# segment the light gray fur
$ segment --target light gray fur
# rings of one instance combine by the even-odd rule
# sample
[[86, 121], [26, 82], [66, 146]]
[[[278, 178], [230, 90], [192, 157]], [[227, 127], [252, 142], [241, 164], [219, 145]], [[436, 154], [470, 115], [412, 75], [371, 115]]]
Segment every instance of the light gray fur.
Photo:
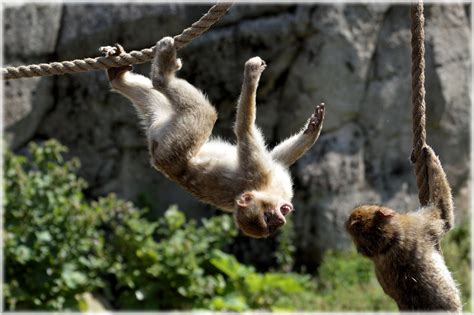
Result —
[[233, 145], [222, 140], [209, 138], [217, 118], [216, 111], [202, 92], [197, 89], [186, 81], [175, 76], [176, 71], [181, 68], [181, 61], [177, 59], [173, 39], [169, 37], [165, 37], [157, 43], [156, 53], [151, 72], [151, 80], [145, 77], [131, 72], [126, 69], [111, 79], [112, 88], [132, 101], [145, 125], [153, 166], [167, 177], [177, 182], [201, 200], [224, 210], [232, 212], [236, 209], [236, 198], [245, 191], [263, 191], [290, 202], [293, 195], [291, 177], [287, 168], [313, 145], [319, 135], [322, 125], [321, 112], [317, 126], [309, 126], [303, 131], [280, 144], [271, 152], [267, 149], [262, 135], [255, 124], [256, 110], [256, 91], [261, 74], [266, 65], [259, 57], [255, 57], [246, 62], [242, 90], [238, 103], [235, 130], [238, 145]]

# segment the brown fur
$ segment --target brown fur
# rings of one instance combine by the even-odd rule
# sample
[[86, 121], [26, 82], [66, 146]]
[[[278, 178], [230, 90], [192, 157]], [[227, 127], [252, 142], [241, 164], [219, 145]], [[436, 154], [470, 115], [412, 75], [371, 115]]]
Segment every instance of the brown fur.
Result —
[[439, 243], [443, 235], [452, 227], [454, 218], [451, 191], [446, 176], [438, 159], [431, 148], [427, 146], [424, 150], [424, 154], [427, 159], [430, 191], [430, 204], [415, 212], [400, 214], [391, 209], [376, 205], [366, 205], [355, 208], [347, 221], [346, 226], [359, 252], [368, 257], [374, 262], [377, 278], [385, 292], [395, 300], [402, 311], [462, 311], [459, 292], [451, 275], [447, 269], [439, 248]]
[[167, 177], [178, 183], [201, 200], [224, 210], [234, 212], [236, 221], [245, 234], [255, 237], [265, 237], [285, 223], [284, 215], [288, 214], [293, 194], [291, 177], [287, 168], [304, 154], [316, 141], [320, 133], [324, 116], [324, 105], [319, 106], [309, 120], [305, 129], [281, 143], [271, 151], [267, 150], [262, 134], [255, 125], [256, 111], [256, 91], [260, 77], [266, 65], [258, 56], [246, 61], [242, 91], [238, 103], [236, 121], [234, 130], [237, 137], [237, 145], [233, 145], [218, 139], [209, 140], [217, 115], [215, 109], [201, 92], [186, 81], [176, 77], [175, 72], [181, 68], [181, 61], [177, 59], [173, 38], [165, 37], [157, 43], [155, 58], [152, 66], [151, 80], [131, 72], [128, 68], [108, 70], [109, 79], [114, 90], [129, 98], [134, 104], [147, 132], [152, 165]]

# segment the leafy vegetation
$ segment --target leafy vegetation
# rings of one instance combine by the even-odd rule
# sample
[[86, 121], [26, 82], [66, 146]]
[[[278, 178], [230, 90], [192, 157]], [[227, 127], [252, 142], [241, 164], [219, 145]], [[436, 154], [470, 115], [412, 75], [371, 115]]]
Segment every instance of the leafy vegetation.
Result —
[[43, 146], [34, 144], [30, 146], [31, 159], [7, 152], [5, 158], [5, 226], [4, 239], [5, 277], [4, 292], [6, 309], [42, 309], [47, 310], [72, 308], [77, 304], [76, 295], [89, 290], [94, 290], [103, 285], [97, 271], [105, 267], [105, 261], [97, 258], [103, 254], [103, 241], [98, 230], [91, 227], [95, 225], [97, 214], [95, 208], [84, 201], [82, 190], [86, 187], [86, 183], [74, 174], [79, 165], [77, 160], [64, 161], [62, 155], [66, 149], [53, 141]]
[[354, 251], [350, 252], [343, 252], [339, 253], [330, 251], [326, 253], [322, 264], [319, 269], [318, 286], [318, 292], [314, 305], [313, 309], [340, 311], [346, 310], [361, 311], [367, 310], [380, 311], [397, 311], [398, 309], [392, 299], [386, 296], [378, 283], [373, 270], [373, 263], [368, 259], [358, 254]]
[[135, 208], [131, 203], [120, 200], [113, 194], [92, 203], [85, 199], [83, 191], [87, 184], [75, 175], [80, 163], [76, 160], [64, 161], [63, 154], [67, 149], [55, 141], [49, 141], [41, 145], [32, 144], [29, 148], [30, 159], [7, 152], [5, 158], [5, 184], [6, 188], [5, 217], [5, 255], [6, 261], [4, 290], [6, 310], [79, 310], [84, 304], [81, 298], [84, 292], [97, 293], [104, 297], [114, 309], [148, 310], [153, 309], [187, 309], [244, 310], [254, 308], [264, 309], [270, 306], [290, 307], [291, 296], [304, 290], [310, 278], [292, 274], [257, 274], [252, 267], [240, 265], [234, 257], [219, 250], [236, 236], [237, 230], [230, 216], [216, 216], [199, 224], [193, 220], [187, 221], [183, 213], [174, 208], [169, 209], [157, 222], [151, 222], [145, 218], [146, 211]]
[[[85, 181], [75, 175], [80, 163], [75, 159], [64, 161], [63, 154], [67, 149], [55, 141], [49, 141], [41, 145], [30, 144], [28, 157], [5, 152], [5, 212], [4, 253], [5, 261], [4, 298], [6, 310], [86, 310], [85, 293], [91, 293], [102, 298], [109, 308], [120, 310], [146, 310], [201, 309], [223, 311], [269, 310], [274, 311], [311, 310], [332, 311], [355, 310], [396, 310], [395, 303], [385, 295], [376, 280], [371, 262], [353, 252], [327, 252], [316, 276], [291, 272], [295, 251], [291, 223], [279, 235], [279, 244], [274, 271], [259, 273], [252, 267], [238, 262], [234, 256], [222, 251], [236, 236], [237, 230], [230, 216], [216, 216], [198, 223], [193, 220], [187, 220], [183, 213], [173, 206], [158, 220], [153, 222], [146, 218], [146, 209], [140, 209], [112, 194], [96, 201], [88, 201], [84, 195]], [[447, 262], [461, 286], [464, 301], [468, 301], [470, 294], [469, 226], [465, 223], [448, 234], [442, 245]], [[464, 310], [470, 310], [471, 305], [467, 304]]]
[[253, 267], [244, 265], [238, 262], [233, 256], [216, 250], [210, 263], [226, 276], [227, 280], [222, 296], [212, 299], [210, 305], [212, 310], [220, 310], [243, 311], [249, 309], [284, 310], [295, 310], [293, 299], [300, 299], [300, 295], [306, 294], [306, 291], [312, 289], [311, 277], [292, 273], [282, 273], [270, 272], [262, 274], [256, 273]]

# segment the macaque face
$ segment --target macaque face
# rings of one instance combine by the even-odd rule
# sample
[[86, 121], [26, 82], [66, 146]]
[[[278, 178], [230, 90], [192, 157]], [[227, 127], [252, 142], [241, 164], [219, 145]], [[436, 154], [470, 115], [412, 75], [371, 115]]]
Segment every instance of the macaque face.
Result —
[[396, 212], [394, 210], [384, 207], [376, 205], [365, 205], [354, 209], [346, 223], [346, 228], [353, 240], [358, 251], [365, 256], [371, 257], [380, 252], [386, 244], [390, 242], [389, 236], [393, 234], [387, 232], [391, 229], [386, 228], [391, 222], [391, 218], [395, 216]]
[[256, 238], [268, 237], [270, 235], [286, 223], [285, 217], [290, 213], [294, 211], [291, 203], [280, 199], [264, 192], [251, 191], [253, 192], [245, 192], [236, 199], [237, 209], [235, 212], [235, 219], [240, 229], [248, 236]]

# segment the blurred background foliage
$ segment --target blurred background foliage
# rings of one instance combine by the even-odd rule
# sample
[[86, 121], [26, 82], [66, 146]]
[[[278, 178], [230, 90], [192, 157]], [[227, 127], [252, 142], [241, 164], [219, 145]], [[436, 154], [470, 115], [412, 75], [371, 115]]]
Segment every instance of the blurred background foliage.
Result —
[[[396, 304], [383, 293], [375, 278], [371, 262], [354, 252], [326, 252], [316, 274], [294, 272], [293, 226], [289, 223], [278, 236], [278, 248], [275, 259], [276, 265], [264, 272], [257, 272], [255, 267], [241, 263], [225, 250], [238, 234], [231, 215], [220, 215], [198, 222], [188, 219], [175, 207], [171, 207], [158, 221], [147, 218], [147, 209], [140, 209], [129, 202], [121, 200], [112, 194], [92, 202], [83, 194], [88, 184], [75, 174], [80, 166], [78, 159], [64, 160], [66, 148], [53, 139], [40, 144], [30, 143], [27, 155], [16, 155], [9, 151], [5, 152], [5, 209], [4, 254], [5, 259], [4, 300], [6, 310], [90, 310], [95, 302], [100, 309], [125, 310], [140, 310], [201, 309], [223, 311], [265, 310], [278, 311], [309, 310], [340, 311], [349, 310], [396, 311]], [[447, 262], [461, 288], [466, 311], [470, 311], [470, 239], [468, 222], [465, 222], [447, 235], [442, 245]]]

